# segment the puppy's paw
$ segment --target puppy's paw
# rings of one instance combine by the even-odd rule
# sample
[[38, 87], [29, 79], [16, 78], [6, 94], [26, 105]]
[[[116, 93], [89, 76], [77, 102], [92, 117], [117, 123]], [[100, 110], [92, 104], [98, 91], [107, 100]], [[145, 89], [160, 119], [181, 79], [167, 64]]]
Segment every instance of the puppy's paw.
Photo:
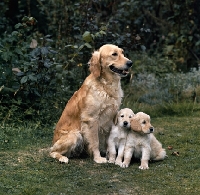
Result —
[[122, 167], [122, 162], [121, 161], [117, 161], [116, 159], [115, 164], [116, 165], [120, 165], [118, 166]]
[[107, 163], [108, 162], [106, 158], [100, 157], [99, 158], [95, 158], [94, 161], [97, 163]]
[[69, 160], [67, 157], [63, 156], [59, 158], [59, 162], [62, 163], [66, 163], [67, 164]]
[[108, 163], [113, 163], [114, 164], [115, 163], [115, 159], [111, 159], [111, 157], [108, 161]]
[[129, 165], [130, 164], [122, 163], [120, 167], [123, 168], [127, 168]]
[[145, 170], [150, 168], [147, 166], [139, 166], [139, 169]]

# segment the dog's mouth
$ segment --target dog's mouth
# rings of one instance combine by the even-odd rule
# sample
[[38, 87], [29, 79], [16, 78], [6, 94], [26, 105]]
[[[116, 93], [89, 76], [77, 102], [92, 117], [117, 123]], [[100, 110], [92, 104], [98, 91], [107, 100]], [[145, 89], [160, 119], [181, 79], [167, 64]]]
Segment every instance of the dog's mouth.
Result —
[[114, 65], [110, 65], [109, 67], [111, 71], [118, 74], [122, 77], [123, 77], [127, 76], [129, 72], [127, 67], [127, 69], [122, 69], [124, 70], [116, 68]]

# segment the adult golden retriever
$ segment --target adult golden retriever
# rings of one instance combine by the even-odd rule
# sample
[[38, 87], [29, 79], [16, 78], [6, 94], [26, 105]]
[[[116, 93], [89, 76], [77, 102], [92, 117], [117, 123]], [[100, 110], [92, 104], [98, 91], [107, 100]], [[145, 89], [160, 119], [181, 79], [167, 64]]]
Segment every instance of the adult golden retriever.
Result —
[[[68, 102], [55, 128], [53, 140], [53, 146], [51, 147], [50, 156], [57, 159], [63, 163], [68, 163], [68, 157], [75, 154], [80, 154], [85, 146], [89, 152], [89, 153], [93, 155], [93, 158], [96, 163], [105, 163], [107, 162], [106, 158], [101, 157], [100, 152], [100, 143], [107, 138], [111, 129], [114, 117], [121, 104], [121, 100], [123, 96], [123, 92], [121, 88], [120, 78], [126, 76], [130, 67], [132, 66], [132, 61], [125, 57], [121, 48], [111, 44], [107, 44], [102, 46], [99, 50], [94, 52], [89, 62], [89, 69], [91, 73], [85, 80], [80, 89], [74, 93], [74, 94]], [[99, 137], [104, 135], [104, 139]]]

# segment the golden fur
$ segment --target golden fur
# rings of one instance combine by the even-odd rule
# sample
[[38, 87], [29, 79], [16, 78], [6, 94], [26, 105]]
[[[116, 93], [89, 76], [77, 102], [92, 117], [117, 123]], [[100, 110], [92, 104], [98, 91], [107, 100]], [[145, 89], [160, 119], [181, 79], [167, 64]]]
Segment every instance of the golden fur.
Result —
[[[131, 61], [123, 55], [123, 50], [115, 45], [108, 44], [102, 46], [99, 50], [94, 52], [89, 62], [89, 67], [91, 74], [87, 77], [79, 90], [74, 93], [74, 94], [68, 102], [55, 128], [53, 140], [53, 146], [51, 147], [50, 156], [57, 159], [61, 162], [68, 163], [68, 157], [74, 154], [80, 154], [86, 144], [89, 153], [93, 155], [94, 162], [103, 163], [107, 162], [106, 158], [101, 157], [99, 148], [102, 141], [107, 139], [111, 128], [113, 119], [120, 105], [123, 94], [121, 87], [120, 78], [128, 74], [128, 70], [132, 65]], [[102, 135], [102, 139], [98, 137]]]
[[[115, 118], [114, 123], [111, 130], [108, 140], [108, 147], [107, 149], [109, 161], [107, 162], [111, 163], [115, 163], [117, 165], [121, 166], [124, 154], [124, 149], [128, 133], [130, 130], [130, 120], [134, 115], [134, 114], [132, 110], [128, 108], [124, 108], [119, 111]], [[116, 155], [117, 153], [117, 157], [116, 159]]]
[[138, 112], [131, 120], [131, 127], [132, 131], [128, 134], [125, 148], [124, 153], [124, 162], [123, 162], [121, 167], [128, 167], [130, 163], [132, 156], [136, 158], [141, 159], [141, 165], [138, 167], [141, 169], [148, 169], [148, 161], [151, 160], [156, 160], [154, 161], [162, 160], [166, 157], [166, 153], [165, 149], [162, 148], [162, 144], [157, 140], [153, 134], [154, 129], [150, 122], [150, 116], [142, 112]]

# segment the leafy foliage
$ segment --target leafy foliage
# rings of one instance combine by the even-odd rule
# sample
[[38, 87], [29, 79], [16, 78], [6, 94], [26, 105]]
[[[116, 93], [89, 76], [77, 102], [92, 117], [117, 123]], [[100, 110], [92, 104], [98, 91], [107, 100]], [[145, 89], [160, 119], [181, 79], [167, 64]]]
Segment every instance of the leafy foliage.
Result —
[[[192, 67], [198, 68], [199, 61], [200, 45], [199, 41], [200, 33], [200, 24], [198, 14], [200, 5], [198, 1], [154, 1], [150, 0], [142, 1], [133, 0], [127, 1], [111, 0], [96, 1], [74, 0], [76, 1], [60, 0], [43, 1], [37, 0], [19, 1], [5, 0], [0, 3], [1, 11], [0, 15], [0, 98], [2, 109], [11, 116], [20, 109], [22, 113], [29, 117], [36, 115], [42, 116], [42, 109], [51, 110], [51, 113], [60, 113], [66, 102], [75, 90], [79, 88], [84, 79], [88, 74], [88, 67], [87, 63], [93, 50], [98, 48], [105, 43], [112, 43], [124, 48], [126, 54], [134, 63], [132, 74], [123, 81], [125, 86], [133, 78], [140, 79], [140, 73], [155, 74], [156, 78], [165, 78], [167, 73], [185, 72], [190, 71]], [[140, 100], [152, 104], [160, 103], [151, 100], [161, 96], [168, 99], [166, 94], [171, 94], [169, 90], [161, 90], [162, 85], [155, 89], [154, 94], [146, 94], [139, 98]], [[134, 92], [129, 92], [125, 91], [132, 100], [135, 96], [129, 96]], [[168, 100], [172, 101], [174, 97], [173, 92]], [[9, 115], [5, 114], [2, 117], [7, 120]], [[13, 109], [8, 106], [14, 105]], [[163, 92], [158, 96], [160, 90]], [[137, 97], [142, 94], [138, 92]], [[159, 81], [159, 84], [166, 81]]]

